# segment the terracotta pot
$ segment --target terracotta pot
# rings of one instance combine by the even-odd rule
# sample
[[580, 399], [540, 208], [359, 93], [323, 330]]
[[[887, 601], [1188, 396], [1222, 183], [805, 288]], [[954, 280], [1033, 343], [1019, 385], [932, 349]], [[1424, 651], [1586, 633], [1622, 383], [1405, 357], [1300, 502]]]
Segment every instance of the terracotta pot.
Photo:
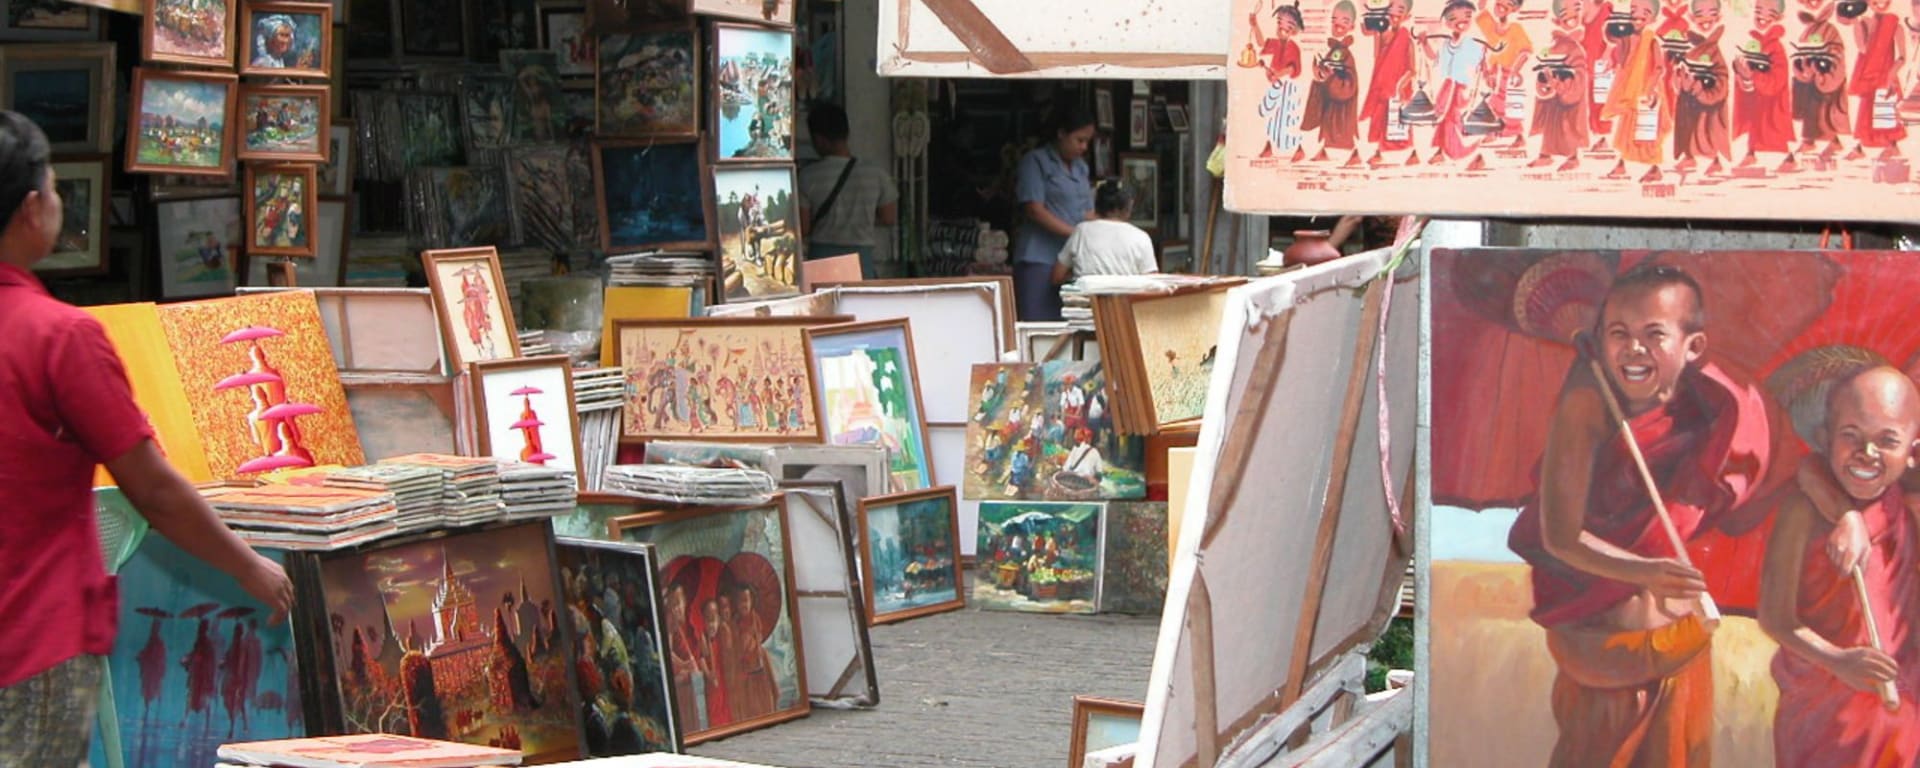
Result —
[[1294, 241], [1283, 253], [1285, 263], [1290, 264], [1316, 265], [1338, 258], [1342, 255], [1341, 251], [1330, 242], [1331, 232], [1326, 230], [1302, 230], [1294, 232]]

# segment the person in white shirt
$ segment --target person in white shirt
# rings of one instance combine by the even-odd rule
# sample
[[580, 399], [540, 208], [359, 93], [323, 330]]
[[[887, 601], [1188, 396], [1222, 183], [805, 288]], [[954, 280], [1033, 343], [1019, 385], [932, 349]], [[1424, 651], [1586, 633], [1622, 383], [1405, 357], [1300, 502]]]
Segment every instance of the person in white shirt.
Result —
[[850, 150], [848, 117], [843, 109], [830, 103], [815, 103], [808, 114], [808, 124], [814, 146], [822, 158], [800, 170], [798, 181], [802, 220], [806, 223], [807, 255], [808, 260], [858, 253], [864, 278], [878, 275], [877, 248], [880, 228], [896, 225], [898, 216], [898, 190], [882, 163], [854, 158]]
[[1158, 272], [1154, 245], [1149, 234], [1128, 222], [1132, 215], [1133, 195], [1125, 183], [1118, 180], [1106, 180], [1095, 191], [1095, 218], [1079, 223], [1059, 254], [1052, 276], [1053, 282], [1058, 285], [1086, 275], [1133, 275]]

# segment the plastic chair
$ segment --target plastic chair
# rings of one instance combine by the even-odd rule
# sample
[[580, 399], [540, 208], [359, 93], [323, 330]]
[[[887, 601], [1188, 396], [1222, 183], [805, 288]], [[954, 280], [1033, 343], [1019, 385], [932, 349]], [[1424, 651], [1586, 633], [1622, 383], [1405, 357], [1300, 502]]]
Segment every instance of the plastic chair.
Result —
[[[109, 573], [117, 573], [135, 553], [150, 528], [148, 522], [127, 503], [113, 504], [96, 498], [96, 521], [103, 552], [103, 563]], [[124, 768], [124, 759], [112, 686], [112, 669], [110, 657], [102, 657], [103, 672], [101, 682], [97, 721], [105, 754], [106, 768]], [[119, 495], [118, 489], [100, 489], [95, 493]]]

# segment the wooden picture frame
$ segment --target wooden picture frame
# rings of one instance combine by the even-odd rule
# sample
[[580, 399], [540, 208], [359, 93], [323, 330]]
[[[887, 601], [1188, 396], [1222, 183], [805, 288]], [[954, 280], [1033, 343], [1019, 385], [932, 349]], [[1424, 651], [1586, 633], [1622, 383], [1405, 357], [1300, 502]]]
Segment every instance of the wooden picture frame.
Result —
[[[598, 35], [591, 34], [588, 30], [587, 11], [584, 5], [540, 5], [537, 10], [537, 40], [539, 47], [556, 52], [559, 63], [556, 67], [556, 75], [564, 79], [594, 76]], [[555, 29], [555, 17], [579, 16], [578, 25], [572, 28], [579, 40], [570, 42], [564, 35], [568, 29]], [[564, 50], [570, 46], [584, 47], [585, 62], [575, 62], [574, 51]], [[556, 40], [556, 33], [563, 36]]]
[[[709, 63], [715, 94], [710, 100], [709, 126], [714, 162], [719, 163], [793, 162], [796, 155], [796, 94], [792, 65], [795, 36], [792, 30], [729, 22], [714, 21], [709, 24]], [[758, 40], [759, 35], [785, 41], [787, 77], [783, 87], [786, 100], [786, 114], [777, 118], [776, 123], [783, 128], [786, 139], [783, 145], [769, 143], [756, 150], [751, 134], [751, 124], [763, 115], [755, 100], [735, 105], [735, 116], [729, 117], [726, 108], [728, 104], [726, 85], [721, 76], [724, 56], [729, 50], [729, 38], [750, 37], [744, 45], [748, 58], [780, 47], [776, 45], [762, 45], [774, 40]], [[733, 145], [734, 125], [739, 134], [747, 137], [747, 142], [736, 149]]]
[[[1119, 152], [1118, 175], [1122, 182], [1128, 184], [1133, 194], [1133, 208], [1129, 223], [1151, 233], [1159, 230], [1160, 158], [1156, 155], [1147, 153]], [[1150, 170], [1150, 181], [1144, 181], [1137, 171], [1144, 168]]]
[[[172, 14], [180, 0], [145, 0], [141, 14], [141, 53], [143, 62], [179, 64], [188, 66], [233, 71], [241, 47], [236, 30], [239, 0], [219, 0], [225, 15], [217, 21], [225, 44], [216, 46], [220, 52], [204, 51], [196, 53], [177, 50], [188, 44], [174, 39], [193, 34], [204, 36], [211, 25], [198, 23], [199, 29], [191, 32], [174, 28], [172, 23], [162, 26], [162, 18], [188, 26], [196, 25], [199, 20], [179, 17], [185, 10]], [[168, 38], [163, 45], [161, 37]]]
[[[310, 219], [315, 241], [315, 252], [313, 258], [294, 260], [295, 288], [336, 289], [345, 284], [349, 246], [352, 238], [353, 206], [348, 199], [321, 194], [315, 208], [316, 214]], [[242, 293], [248, 287], [269, 286], [266, 266], [277, 260], [271, 257], [257, 259], [243, 251], [238, 260]]]
[[[690, 0], [690, 11], [701, 16], [733, 19], [774, 28], [790, 29], [795, 25], [795, 0]], [[766, 13], [768, 1], [774, 5], [772, 14]]]
[[1093, 92], [1096, 127], [1098, 131], [1112, 131], [1114, 126], [1113, 93], [1104, 86], [1096, 85]]
[[[924, 374], [920, 378], [928, 426], [965, 425], [968, 419], [965, 402], [973, 364], [999, 362], [1006, 353], [1017, 348], [1013, 307], [1014, 293], [1011, 278], [1004, 276], [867, 280], [856, 283], [827, 283], [814, 286], [817, 292], [832, 291], [836, 298], [835, 311], [864, 321], [904, 316], [921, 329], [940, 328], [940, 337], [925, 332], [916, 338], [915, 360]], [[945, 301], [929, 300], [946, 294], [967, 294], [985, 306], [969, 307], [966, 321], [952, 314], [943, 314]], [[956, 330], [955, 322], [977, 323], [990, 317], [991, 330]], [[972, 338], [974, 332], [991, 338]]]
[[[316, 233], [311, 221], [318, 216], [317, 168], [310, 164], [278, 163], [280, 164], [246, 165], [242, 197], [245, 207], [243, 242], [248, 255], [276, 255], [312, 258], [316, 253]], [[260, 223], [258, 217], [264, 212], [260, 207], [260, 190], [258, 186], [267, 176], [290, 177], [300, 183], [298, 204], [305, 244], [278, 245], [259, 242]], [[282, 216], [296, 211], [283, 211]]]
[[[1074, 696], [1073, 720], [1068, 757], [1069, 768], [1081, 768], [1089, 749], [1088, 740], [1090, 733], [1091, 718], [1101, 715], [1123, 718], [1131, 717], [1137, 720], [1144, 715], [1145, 703], [1084, 695]], [[1108, 744], [1095, 747], [1095, 751], [1120, 744]]]
[[[899, 350], [904, 362], [898, 369], [905, 375], [898, 390], [904, 390], [904, 404], [910, 412], [906, 419], [911, 435], [886, 434], [904, 446], [904, 451], [889, 451], [889, 492], [907, 492], [933, 487], [936, 482], [925, 415], [910, 323], [903, 318], [805, 328], [803, 332], [807, 357], [814, 381], [815, 399], [824, 442], [836, 445], [879, 443], [854, 443], [837, 438], [829, 422], [829, 413], [833, 410], [823, 361], [826, 355], [835, 353], [844, 356], [872, 347], [874, 342], [898, 334]], [[883, 401], [870, 403], [875, 413], [892, 413]], [[907, 470], [917, 477], [910, 481], [901, 474]], [[901, 464], [913, 461], [911, 469], [902, 469]], [[876, 394], [883, 399], [890, 393], [882, 390]], [[868, 336], [866, 340], [850, 338]]]
[[[576, 475], [576, 487], [584, 488], [585, 469], [582, 454], [579, 418], [574, 390], [571, 366], [566, 354], [536, 357], [500, 359], [470, 363], [467, 367], [479, 454], [504, 461], [516, 460], [533, 463], [523, 448], [520, 458], [499, 455], [507, 446], [496, 446], [493, 435], [496, 420], [490, 417], [487, 381], [491, 376], [519, 371], [557, 371], [564, 386], [562, 393], [538, 392], [522, 394], [520, 389], [511, 392], [506, 396], [531, 398], [533, 394], [542, 394], [555, 400], [564, 400], [565, 422], [548, 422], [554, 424], [565, 423], [568, 428], [566, 445], [571, 454], [552, 458], [567, 459]], [[538, 414], [546, 419], [556, 418], [550, 409], [542, 408], [546, 413]], [[543, 447], [552, 443], [551, 439], [539, 439]]]
[[[803, 625], [798, 611], [791, 537], [784, 523], [784, 494], [776, 494], [765, 503], [743, 505], [679, 506], [664, 504], [655, 509], [613, 518], [607, 522], [608, 538], [614, 541], [655, 544], [663, 586], [662, 596], [668, 603], [668, 622], [674, 622], [671, 596], [684, 569], [676, 571], [673, 564], [678, 557], [660, 545], [661, 528], [728, 515], [766, 514], [776, 528], [781, 562], [776, 566], [783, 594], [782, 608], [790, 624], [794, 657], [804, 658]], [[797, 684], [796, 702], [787, 708], [777, 708], [771, 713], [696, 731], [694, 722], [682, 721], [681, 739], [689, 747], [807, 716], [811, 710], [804, 664], [796, 664], [794, 672]], [[676, 632], [670, 625], [662, 631], [671, 638]], [[750, 552], [744, 549], [726, 562]]]
[[322, 197], [347, 199], [352, 195], [355, 166], [354, 142], [355, 124], [353, 120], [333, 118], [328, 135], [328, 148], [325, 159], [318, 170]]
[[[595, 132], [599, 138], [629, 137], [669, 140], [688, 140], [700, 138], [701, 109], [705, 101], [702, 92], [703, 76], [701, 64], [702, 39], [698, 27], [691, 23], [649, 25], [625, 32], [601, 36], [596, 40], [592, 70], [587, 74], [592, 78]], [[633, 92], [618, 74], [624, 70], [616, 65], [623, 59], [636, 53], [630, 49], [635, 38], [644, 39], [642, 50], [653, 46], [665, 52], [683, 51], [687, 54], [684, 103], [673, 107], [673, 111], [683, 113], [676, 119], [621, 119], [612, 114], [614, 105], [608, 96], [611, 91]], [[667, 95], [659, 89], [650, 89], [650, 94], [658, 99]], [[670, 73], [671, 79], [681, 79]]]
[[[449, 365], [453, 370], [462, 371], [475, 362], [520, 357], [520, 348], [511, 303], [508, 299], [496, 249], [492, 246], [472, 248], [429, 250], [422, 253], [421, 258], [440, 319], [442, 333], [447, 343]], [[484, 281], [490, 277], [491, 285], [481, 285], [491, 305], [485, 313], [490, 327], [473, 329], [479, 340], [474, 342], [475, 335], [457, 336], [460, 329], [456, 316], [464, 288], [453, 279], [469, 267], [478, 270], [470, 275]]]
[[247, 231], [246, 212], [239, 195], [224, 194], [211, 196], [167, 198], [153, 201], [154, 254], [152, 258], [159, 271], [160, 297], [166, 299], [204, 298], [232, 292], [239, 281], [239, 265]]
[[[334, 8], [330, 2], [248, 2], [242, 5], [237, 37], [242, 39], [239, 74], [280, 78], [330, 79], [333, 73], [329, 71], [333, 62]], [[260, 44], [272, 42], [263, 36], [270, 31], [255, 28], [275, 16], [285, 17], [289, 47], [299, 46], [282, 53], [258, 49]], [[304, 34], [318, 38], [305, 46], [298, 36]], [[296, 56], [290, 66], [286, 56]], [[300, 17], [313, 17], [310, 21]]]
[[[115, 46], [110, 43], [18, 44], [0, 46], [0, 108], [19, 112], [30, 118], [45, 132], [53, 154], [110, 154], [115, 150], [113, 124], [115, 112], [117, 76]], [[44, 82], [45, 92], [35, 91], [36, 95], [69, 95], [77, 91], [88, 95], [88, 102], [77, 118], [44, 112], [24, 103], [21, 76], [41, 73], [54, 77], [84, 67], [89, 82], [83, 89], [73, 89], [65, 82]]]
[[[604, 251], [619, 252], [646, 249], [708, 251], [714, 246], [716, 218], [712, 201], [712, 175], [702, 140], [653, 141], [655, 140], [598, 140], [594, 142], [592, 167], [596, 208], [599, 213], [600, 242]], [[687, 227], [681, 227], [680, 231], [632, 235], [616, 231], [611, 222], [616, 212], [609, 203], [610, 173], [607, 166], [608, 153], [640, 150], [642, 154], [662, 147], [671, 149], [674, 155], [659, 162], [674, 163], [673, 172], [678, 178], [661, 184], [667, 188], [693, 189], [700, 207], [702, 238], [691, 238]], [[692, 161], [691, 167], [682, 167], [688, 162], [688, 151]]]
[[[126, 141], [126, 169], [128, 173], [153, 173], [198, 176], [230, 177], [233, 173], [233, 164], [236, 154], [234, 117], [237, 100], [238, 78], [235, 74], [177, 70], [157, 70], [137, 66], [134, 71]], [[218, 136], [220, 151], [212, 163], [181, 164], [160, 159], [158, 149], [145, 140], [149, 88], [169, 86], [200, 86], [199, 90], [214, 89], [209, 95], [218, 95], [222, 100], [217, 114], [222, 121], [218, 129], [198, 127], [201, 119], [211, 120], [215, 113], [155, 115], [154, 132], [177, 136], [188, 131], [202, 139]], [[177, 122], [169, 129], [165, 123], [169, 118]], [[163, 92], [152, 96], [166, 97]]]
[[[708, 207], [713, 213], [713, 230], [722, 301], [747, 301], [799, 295], [799, 266], [805, 258], [805, 243], [801, 240], [800, 199], [797, 172], [791, 162], [757, 162], [753, 163], [728, 163], [712, 169], [712, 199]], [[749, 228], [742, 217], [748, 199], [754, 199], [757, 227]], [[777, 193], [785, 193], [786, 209], [781, 217], [770, 214]], [[757, 256], [749, 259], [748, 232], [756, 232], [751, 245]], [[726, 215], [727, 206], [732, 205], [732, 215]]]
[[[94, 155], [85, 157], [56, 158], [50, 162], [64, 207], [62, 228], [49, 255], [32, 266], [32, 271], [43, 277], [68, 277], [106, 274], [110, 271], [108, 213], [112, 172], [110, 155]], [[84, 199], [77, 192], [83, 181], [87, 190]], [[85, 206], [76, 218], [75, 204]]]
[[[641, 753], [680, 753], [685, 749], [682, 740], [683, 724], [674, 705], [677, 693], [670, 664], [671, 654], [663, 628], [666, 620], [658, 574], [658, 559], [654, 545], [557, 536], [555, 540], [556, 564], [561, 573], [583, 574], [593, 572], [586, 583], [601, 584], [608, 570], [606, 561], [596, 562], [596, 558], [631, 560], [624, 568], [637, 580], [644, 579], [642, 585], [621, 579], [620, 584], [648, 596], [646, 611], [622, 611], [623, 624], [642, 617], [652, 631], [640, 634], [636, 639], [652, 641], [642, 646], [627, 637], [621, 644], [631, 650], [635, 665], [658, 663], [658, 672], [634, 673], [636, 689], [657, 674], [659, 682], [658, 698], [660, 717], [638, 712], [632, 703], [656, 698], [636, 691], [631, 701], [617, 702], [611, 686], [601, 686], [596, 702], [587, 702], [588, 706], [610, 707], [617, 713], [658, 720], [664, 728], [666, 738], [660, 743], [640, 743]], [[598, 637], [610, 623], [605, 622], [585, 627], [575, 625], [572, 632], [576, 638]], [[559, 611], [562, 622], [574, 623], [575, 611]], [[633, 600], [632, 594], [609, 583], [609, 587]], [[609, 647], [609, 643], [602, 637], [597, 647]], [[615, 756], [609, 752], [598, 757]], [[605, 675], [606, 666], [599, 669]]]
[[[954, 486], [941, 486], [925, 490], [863, 498], [859, 501], [858, 530], [863, 585], [870, 626], [899, 622], [923, 616], [966, 608], [967, 603], [958, 525], [958, 498]], [[946, 502], [951, 580], [954, 598], [925, 604], [889, 610], [875, 602], [879, 567], [875, 560], [873, 525], [875, 513], [887, 508], [892, 508], [911, 503], [936, 500]]]
[[[810, 316], [767, 317], [752, 317], [615, 320], [613, 337], [602, 342], [615, 344], [616, 364], [626, 370], [629, 381], [635, 377], [637, 361], [628, 360], [627, 338], [631, 332], [674, 330], [678, 335], [676, 345], [692, 349], [688, 335], [698, 337], [702, 330], [717, 333], [732, 329], [788, 329], [792, 334], [793, 364], [800, 365], [800, 372], [778, 368], [778, 364], [765, 370], [748, 372], [747, 380], [768, 379], [776, 369], [784, 376], [803, 376], [807, 395], [806, 409], [812, 413], [810, 424], [796, 431], [757, 429], [745, 434], [686, 430], [669, 432], [635, 427], [649, 417], [642, 402], [649, 394], [645, 385], [629, 393], [621, 440], [622, 444], [634, 444], [663, 439], [755, 443], [822, 442], [824, 431], [814, 393], [817, 389], [811, 365], [806, 364], [805, 328], [811, 326], [836, 324], [850, 319], [843, 316], [814, 317]], [[709, 367], [715, 396], [723, 386], [729, 371], [744, 367], [745, 361], [735, 360], [731, 354], [718, 361], [693, 359], [690, 364], [704, 364]], [[712, 402], [716, 425], [723, 419], [739, 422], [720, 411], [723, 406], [716, 396]], [[747, 398], [742, 395], [738, 406], [746, 406]], [[760, 412], [748, 411], [757, 418]]]
[[773, 458], [764, 469], [778, 482], [820, 480], [831, 480], [841, 485], [849, 503], [849, 511], [863, 498], [883, 495], [889, 464], [889, 450], [880, 446], [838, 446], [822, 444], [787, 444], [772, 448]]
[[1149, 102], [1142, 98], [1136, 98], [1131, 101], [1129, 112], [1129, 149], [1147, 149], [1150, 145], [1150, 134], [1152, 123]]
[[1170, 129], [1178, 133], [1185, 133], [1191, 130], [1186, 106], [1182, 104], [1167, 104], [1165, 108]]
[[[14, 7], [23, 0], [0, 0], [0, 42], [90, 42], [104, 39], [105, 15], [95, 8], [137, 15], [142, 13], [141, 0], [85, 0], [68, 3], [49, 0], [34, 3], [23, 11]], [[45, 18], [28, 18], [27, 15], [38, 11], [49, 15]]]
[[[242, 161], [263, 161], [309, 163], [325, 163], [329, 161], [330, 139], [332, 123], [329, 88], [323, 85], [263, 85], [249, 82], [239, 85], [237, 105], [233, 111], [237, 124], [234, 133], [237, 144], [236, 153]], [[263, 115], [248, 107], [253, 100], [272, 97], [314, 101], [312, 149], [292, 149], [252, 148], [251, 143], [256, 140], [253, 133]], [[270, 122], [272, 115], [264, 115]]]

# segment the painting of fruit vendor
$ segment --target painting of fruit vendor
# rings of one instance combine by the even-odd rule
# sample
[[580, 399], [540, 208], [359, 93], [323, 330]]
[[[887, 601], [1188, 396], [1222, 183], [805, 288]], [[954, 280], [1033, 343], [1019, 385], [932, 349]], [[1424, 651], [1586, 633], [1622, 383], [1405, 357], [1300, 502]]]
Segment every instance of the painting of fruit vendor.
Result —
[[973, 592], [974, 601], [983, 609], [1054, 613], [1094, 613], [1098, 604], [1102, 547], [1101, 517], [1103, 504], [1048, 502], [985, 502], [981, 503], [977, 553], [979, 570]]

